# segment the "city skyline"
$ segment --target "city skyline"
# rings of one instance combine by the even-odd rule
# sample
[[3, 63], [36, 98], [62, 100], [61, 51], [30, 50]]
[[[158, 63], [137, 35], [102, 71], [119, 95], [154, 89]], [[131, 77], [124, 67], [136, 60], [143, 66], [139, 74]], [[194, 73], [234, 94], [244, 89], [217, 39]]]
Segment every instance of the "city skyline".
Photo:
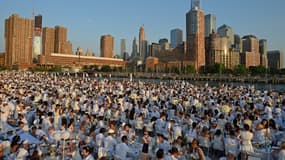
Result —
[[[25, 18], [32, 18], [33, 6], [35, 15], [41, 14], [43, 17], [43, 27], [52, 27], [59, 25], [68, 28], [68, 38], [73, 45], [73, 51], [79, 46], [85, 50], [89, 49], [98, 56], [100, 55], [100, 36], [107, 34], [111, 34], [115, 39], [115, 54], [120, 54], [120, 39], [125, 38], [127, 45], [127, 52], [131, 55], [132, 41], [134, 37], [139, 38], [139, 27], [144, 25], [146, 37], [149, 43], [156, 42], [162, 38], [166, 38], [170, 41], [170, 30], [177, 28], [182, 29], [183, 33], [183, 40], [185, 41], [186, 26], [185, 15], [191, 8], [191, 0], [183, 0], [179, 2], [172, 0], [167, 0], [162, 3], [162, 0], [153, 1], [147, 0], [143, 2], [127, 0], [123, 2], [118, 2], [113, 0], [109, 0], [101, 2], [86, 1], [83, 3], [78, 3], [70, 2], [71, 7], [66, 7], [63, 12], [62, 8], [67, 3], [63, 1], [58, 2], [54, 1], [45, 2], [31, 1], [13, 1], [3, 0], [0, 9], [0, 19], [2, 24], [0, 27], [0, 51], [5, 51], [4, 36], [4, 20], [12, 14], [16, 13]], [[243, 36], [249, 34], [256, 35], [258, 39], [267, 39], [268, 45], [268, 50], [284, 49], [284, 32], [281, 31], [285, 26], [284, 22], [280, 21], [284, 16], [282, 10], [285, 3], [281, 0], [277, 0], [273, 3], [263, 0], [254, 0], [250, 1], [242, 0], [237, 1], [233, 0], [225, 0], [219, 3], [208, 0], [202, 0], [201, 5], [201, 9], [207, 14], [214, 14], [217, 19], [216, 28], [224, 24], [228, 25], [233, 28], [234, 33]]]

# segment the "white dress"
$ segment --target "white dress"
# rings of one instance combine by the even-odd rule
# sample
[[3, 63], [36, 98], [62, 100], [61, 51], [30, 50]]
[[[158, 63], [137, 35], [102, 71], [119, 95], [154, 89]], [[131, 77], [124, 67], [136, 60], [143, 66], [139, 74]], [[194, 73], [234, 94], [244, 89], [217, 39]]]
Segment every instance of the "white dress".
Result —
[[253, 147], [251, 141], [251, 140], [253, 136], [253, 134], [251, 132], [247, 131], [242, 131], [241, 134], [241, 148], [240, 148], [242, 152], [250, 153], [254, 152]]
[[213, 147], [213, 149], [221, 151], [225, 150], [224, 149], [223, 136], [222, 135], [218, 136], [215, 135], [212, 141]]

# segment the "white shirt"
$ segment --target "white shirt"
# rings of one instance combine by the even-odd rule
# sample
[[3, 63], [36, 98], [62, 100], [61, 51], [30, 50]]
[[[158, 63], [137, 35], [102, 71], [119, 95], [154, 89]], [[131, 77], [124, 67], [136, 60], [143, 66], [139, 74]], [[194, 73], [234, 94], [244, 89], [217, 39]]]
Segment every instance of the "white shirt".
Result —
[[115, 150], [117, 143], [116, 139], [111, 136], [107, 136], [104, 141], [104, 146], [107, 151], [107, 152], [111, 152], [113, 155], [115, 152]]
[[103, 147], [105, 137], [104, 136], [102, 133], [99, 133], [96, 137], [96, 146], [99, 147]]
[[122, 160], [127, 158], [127, 153], [131, 153], [130, 150], [130, 149], [127, 145], [126, 143], [121, 143], [117, 145], [116, 146], [116, 155], [122, 159]]
[[83, 159], [85, 160], [94, 160], [94, 157], [90, 154], [85, 158]]

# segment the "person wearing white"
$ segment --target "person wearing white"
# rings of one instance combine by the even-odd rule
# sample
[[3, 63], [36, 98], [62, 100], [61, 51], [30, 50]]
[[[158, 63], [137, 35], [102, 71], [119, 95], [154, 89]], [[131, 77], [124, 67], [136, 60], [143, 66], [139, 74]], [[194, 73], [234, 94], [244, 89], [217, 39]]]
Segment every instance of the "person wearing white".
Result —
[[251, 141], [253, 138], [253, 133], [250, 132], [249, 129], [250, 131], [249, 125], [245, 124], [244, 127], [244, 131], [242, 131], [240, 136], [241, 142], [241, 147], [240, 149], [242, 153], [242, 158], [247, 158], [248, 154], [252, 153], [254, 152], [253, 147], [251, 143]]
[[83, 160], [95, 160], [92, 154], [91, 155], [92, 150], [89, 146], [85, 146], [85, 148], [84, 146], [81, 153], [83, 157]]
[[101, 128], [98, 135], [96, 135], [96, 147], [99, 147], [97, 148], [102, 147], [103, 147], [105, 137], [104, 136], [105, 128]]
[[115, 138], [114, 139], [113, 134], [116, 132], [112, 129], [109, 129], [108, 131], [108, 135], [105, 139], [104, 142], [104, 146], [107, 152], [108, 157], [112, 157], [115, 153], [115, 148], [117, 144], [117, 142]]
[[134, 158], [131, 158], [135, 156], [134, 155], [131, 151], [128, 145], [127, 144], [128, 139], [127, 136], [123, 136], [121, 140], [122, 142], [116, 145], [115, 156], [116, 157], [120, 158], [122, 160], [130, 160]]

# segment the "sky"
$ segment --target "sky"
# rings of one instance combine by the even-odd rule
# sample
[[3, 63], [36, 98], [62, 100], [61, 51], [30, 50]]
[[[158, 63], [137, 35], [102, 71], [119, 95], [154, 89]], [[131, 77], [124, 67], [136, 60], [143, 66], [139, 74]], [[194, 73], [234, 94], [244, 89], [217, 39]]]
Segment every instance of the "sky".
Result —
[[[183, 38], [185, 41], [186, 14], [190, 9], [190, 0], [85, 0], [81, 1], [75, 0], [0, 0], [0, 52], [5, 51], [4, 30], [4, 22], [11, 14], [16, 13], [25, 18], [32, 18], [33, 8], [35, 15], [40, 14], [43, 16], [43, 27], [52, 27], [60, 25], [68, 28], [68, 39], [72, 42], [74, 51], [79, 45], [85, 51], [88, 49], [98, 55], [100, 54], [100, 36], [108, 34], [114, 35], [115, 40], [115, 53], [120, 54], [120, 39], [126, 39], [127, 47], [127, 52], [131, 53], [132, 41], [134, 37], [138, 38], [140, 26], [144, 25], [147, 40], [151, 43], [156, 42], [162, 38], [166, 38], [170, 39], [170, 29], [179, 28], [183, 30]], [[243, 36], [249, 34], [256, 35], [258, 39], [268, 39], [268, 50], [281, 49], [285, 52], [285, 14], [284, 10], [285, 6], [285, 0], [201, 0], [201, 9], [207, 14], [214, 14], [217, 18], [216, 24], [217, 28], [223, 24], [227, 24], [233, 28], [234, 33]]]

